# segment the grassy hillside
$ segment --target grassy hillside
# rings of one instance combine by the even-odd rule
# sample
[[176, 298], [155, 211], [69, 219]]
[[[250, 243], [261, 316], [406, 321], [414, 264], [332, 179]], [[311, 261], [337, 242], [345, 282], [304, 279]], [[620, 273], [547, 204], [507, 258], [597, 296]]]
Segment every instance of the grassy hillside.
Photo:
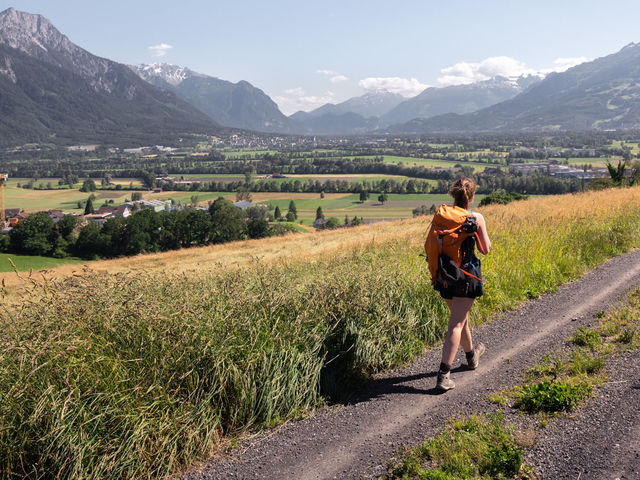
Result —
[[[246, 430], [270, 426], [320, 405], [354, 385], [354, 379], [408, 361], [442, 337], [447, 325], [444, 303], [432, 291], [423, 258], [418, 256], [429, 221], [420, 218], [341, 231], [247, 242], [92, 264], [119, 274], [95, 271], [29, 287], [20, 302], [13, 291], [10, 306], [3, 302], [0, 341], [0, 476], [11, 478], [48, 476], [63, 478], [156, 478], [179, 470], [217, 451], [230, 438]], [[640, 189], [636, 188], [539, 199], [483, 209], [495, 247], [485, 260], [486, 294], [472, 310], [474, 321], [482, 320], [580, 275], [587, 269], [640, 244]]]

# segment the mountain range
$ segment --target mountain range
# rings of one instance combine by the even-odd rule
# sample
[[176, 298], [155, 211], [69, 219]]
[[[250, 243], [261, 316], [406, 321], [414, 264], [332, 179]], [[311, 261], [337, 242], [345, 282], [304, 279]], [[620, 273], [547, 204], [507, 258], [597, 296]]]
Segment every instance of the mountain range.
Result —
[[292, 131], [289, 119], [281, 113], [275, 102], [261, 90], [245, 81], [235, 83], [198, 73], [186, 68], [168, 64], [145, 64], [129, 67], [143, 79], [156, 86], [172, 92], [185, 101], [198, 108], [213, 120], [225, 126], [268, 132], [276, 132], [283, 133]]
[[289, 118], [298, 123], [298, 131], [302, 133], [329, 134], [361, 134], [398, 124], [405, 123], [417, 118], [424, 119], [447, 113], [468, 113], [512, 98], [540, 80], [538, 76], [530, 75], [514, 78], [496, 77], [488, 80], [467, 85], [461, 85], [437, 88], [428, 88], [418, 95], [408, 99], [398, 94], [382, 91], [370, 92], [338, 104], [326, 104], [310, 112], [297, 112]]
[[542, 78], [534, 75], [517, 78], [496, 77], [483, 82], [439, 88], [429, 88], [410, 99], [384, 91], [370, 92], [337, 104], [326, 104], [310, 112], [297, 112], [287, 118], [265, 92], [245, 81], [234, 83], [173, 65], [163, 64], [128, 66], [96, 56], [74, 44], [44, 17], [10, 9], [0, 12], [0, 145], [14, 145], [30, 142], [133, 144], [176, 143], [178, 139], [193, 133], [216, 134], [227, 128], [279, 133], [340, 135], [378, 133], [418, 134], [436, 132], [527, 131], [607, 129], [640, 129], [640, 45], [632, 43], [615, 53]]
[[579, 131], [595, 129], [614, 129], [631, 130], [640, 128], [640, 44], [631, 43], [616, 53], [581, 64], [561, 73], [553, 73], [510, 100], [464, 115], [448, 114], [425, 119], [416, 119], [404, 124], [394, 126], [390, 131], [406, 133], [503, 131], [551, 131], [558, 130]]
[[11, 145], [27, 142], [51, 141], [65, 143], [78, 141], [123, 142], [161, 142], [194, 132], [204, 133], [219, 130], [219, 126], [197, 109], [168, 92], [143, 81], [124, 65], [95, 56], [72, 43], [44, 17], [17, 11], [11, 8], [0, 13], [0, 144]]

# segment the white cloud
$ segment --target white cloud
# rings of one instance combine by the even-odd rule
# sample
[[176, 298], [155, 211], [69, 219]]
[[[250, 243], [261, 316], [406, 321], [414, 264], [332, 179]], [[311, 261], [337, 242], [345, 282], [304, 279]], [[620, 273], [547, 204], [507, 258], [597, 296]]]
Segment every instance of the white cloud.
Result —
[[348, 80], [348, 77], [331, 70], [327, 69], [318, 69], [315, 73], [329, 77], [329, 81], [334, 84], [343, 82]]
[[301, 87], [298, 87], [294, 88], [288, 89], [284, 91], [285, 94], [291, 96], [300, 96], [304, 95], [304, 91]]
[[310, 111], [327, 103], [336, 103], [335, 94], [330, 91], [317, 95], [308, 94], [302, 87], [297, 87], [284, 90], [283, 95], [275, 96], [273, 98], [278, 105], [281, 111], [287, 115], [294, 113], [300, 110], [305, 111]]
[[173, 46], [163, 43], [160, 44], [148, 47], [148, 50], [152, 51], [151, 52], [153, 57], [161, 57], [165, 56], [168, 52], [169, 50], [173, 49]]
[[369, 77], [359, 81], [358, 85], [368, 91], [380, 91], [382, 90], [406, 96], [413, 96], [417, 95], [430, 86], [422, 83], [415, 78], [387, 77]]
[[586, 57], [573, 57], [569, 58], [559, 58], [553, 61], [553, 68], [541, 70], [541, 73], [559, 72], [563, 72], [575, 66], [592, 60]]
[[450, 67], [445, 68], [441, 70], [442, 76], [438, 78], [438, 83], [443, 86], [447, 86], [465, 84], [469, 84], [490, 79], [497, 76], [512, 77], [517, 77], [526, 74], [534, 74], [536, 72], [526, 67], [526, 64], [513, 58], [505, 56], [498, 56], [496, 57], [490, 57], [479, 62], [460, 62]]
[[587, 57], [564, 58], [558, 58], [553, 63], [553, 67], [539, 70], [535, 70], [527, 67], [525, 63], [511, 57], [504, 56], [488, 57], [480, 62], [460, 62], [450, 67], [445, 68], [441, 70], [442, 76], [438, 78], [438, 83], [442, 86], [447, 86], [476, 83], [474, 82], [484, 81], [497, 76], [510, 77], [518, 77], [522, 75], [545, 75], [552, 72], [562, 72], [574, 66], [589, 60]]

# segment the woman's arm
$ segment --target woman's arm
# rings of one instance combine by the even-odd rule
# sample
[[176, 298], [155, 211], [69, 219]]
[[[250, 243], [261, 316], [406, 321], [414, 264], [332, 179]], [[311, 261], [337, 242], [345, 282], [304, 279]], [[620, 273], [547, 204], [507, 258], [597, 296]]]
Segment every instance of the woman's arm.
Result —
[[490, 253], [491, 246], [491, 242], [487, 232], [486, 223], [484, 217], [479, 212], [474, 212], [474, 215], [476, 218], [478, 229], [479, 250], [484, 254]]

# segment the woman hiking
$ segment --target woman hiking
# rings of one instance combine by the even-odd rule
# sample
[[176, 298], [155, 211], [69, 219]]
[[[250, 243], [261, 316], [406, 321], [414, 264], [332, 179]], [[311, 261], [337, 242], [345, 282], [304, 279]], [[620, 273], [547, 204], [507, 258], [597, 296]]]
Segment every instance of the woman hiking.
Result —
[[479, 213], [468, 210], [473, 201], [476, 187], [474, 181], [468, 178], [460, 178], [453, 182], [449, 190], [454, 202], [453, 206], [441, 205], [435, 214], [425, 245], [434, 288], [440, 292], [450, 310], [448, 328], [443, 347], [441, 362], [437, 378], [436, 389], [444, 392], [456, 386], [450, 376], [450, 371], [459, 346], [463, 347], [469, 369], [476, 369], [486, 348], [481, 342], [474, 347], [468, 321], [469, 313], [475, 298], [482, 295], [482, 279], [480, 271], [480, 262], [474, 254], [475, 245], [484, 254], [488, 253], [491, 247], [484, 217]]

